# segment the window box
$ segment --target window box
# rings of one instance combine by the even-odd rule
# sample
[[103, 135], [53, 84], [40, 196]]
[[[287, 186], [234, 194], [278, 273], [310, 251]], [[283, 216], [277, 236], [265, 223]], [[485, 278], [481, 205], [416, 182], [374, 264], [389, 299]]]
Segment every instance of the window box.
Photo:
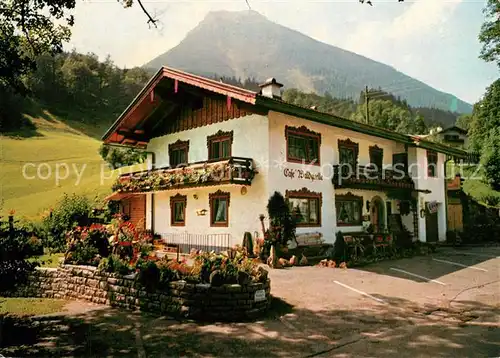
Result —
[[113, 190], [120, 193], [144, 192], [166, 190], [220, 184], [233, 184], [250, 185], [257, 171], [253, 167], [253, 162], [251, 158], [232, 157], [226, 160], [195, 163], [189, 164], [181, 168], [161, 168], [121, 175], [113, 185]]

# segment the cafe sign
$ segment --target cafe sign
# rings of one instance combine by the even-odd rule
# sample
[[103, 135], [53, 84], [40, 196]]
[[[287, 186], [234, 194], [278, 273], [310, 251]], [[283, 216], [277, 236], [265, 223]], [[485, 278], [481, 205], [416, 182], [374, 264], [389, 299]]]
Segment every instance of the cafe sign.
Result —
[[285, 168], [283, 171], [284, 176], [291, 179], [295, 179], [295, 178], [299, 179], [310, 180], [310, 181], [323, 180], [323, 177], [321, 173], [314, 173], [312, 172], [299, 169], [295, 169]]

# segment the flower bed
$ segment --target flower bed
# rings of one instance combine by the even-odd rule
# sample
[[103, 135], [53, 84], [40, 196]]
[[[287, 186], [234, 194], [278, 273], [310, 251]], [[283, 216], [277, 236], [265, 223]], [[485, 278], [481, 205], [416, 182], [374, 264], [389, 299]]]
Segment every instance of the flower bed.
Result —
[[98, 266], [100, 271], [125, 275], [137, 272], [137, 279], [148, 289], [152, 290], [167, 286], [170, 281], [184, 280], [190, 283], [209, 283], [215, 286], [226, 284], [245, 284], [251, 282], [261, 282], [263, 275], [267, 275], [258, 266], [258, 261], [248, 258], [245, 249], [235, 248], [221, 254], [194, 251], [191, 255], [192, 263], [188, 264], [187, 259], [179, 262], [166, 256], [160, 259], [154, 255], [152, 235], [138, 229], [132, 224], [117, 217], [112, 224], [106, 227], [101, 225], [93, 225], [87, 228], [78, 227], [67, 233], [68, 247], [65, 256], [65, 264], [72, 264]]
[[77, 227], [67, 233], [67, 250], [64, 264], [54, 270], [40, 270], [32, 276], [28, 284], [12, 294], [24, 296], [85, 299], [92, 302], [177, 316], [230, 320], [250, 318], [267, 309], [269, 302], [270, 284], [267, 271], [258, 265], [258, 261], [249, 258], [242, 248], [237, 247], [220, 254], [209, 252], [193, 251], [189, 260], [178, 261], [167, 257], [158, 258], [153, 250], [153, 235], [137, 229], [134, 225], [118, 216], [110, 225], [93, 225], [89, 227]]
[[31, 276], [27, 285], [10, 294], [12, 296], [57, 298], [66, 299], [77, 299], [129, 309], [146, 311], [180, 317], [188, 317], [198, 319], [221, 320], [242, 320], [254, 318], [265, 311], [269, 307], [270, 297], [270, 282], [267, 276], [262, 276], [262, 282], [250, 281], [244, 284], [227, 284], [216, 286], [204, 283], [189, 283], [184, 280], [172, 281], [160, 288], [152, 290], [146, 288], [137, 278], [138, 274], [125, 275], [103, 272], [94, 267], [70, 265], [63, 265], [56, 269], [40, 269]]

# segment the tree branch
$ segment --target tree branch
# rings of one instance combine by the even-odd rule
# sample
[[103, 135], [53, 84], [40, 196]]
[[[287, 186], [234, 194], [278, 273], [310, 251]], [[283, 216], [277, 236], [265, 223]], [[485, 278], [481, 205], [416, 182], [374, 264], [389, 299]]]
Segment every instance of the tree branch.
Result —
[[142, 3], [142, 1], [141, 0], [137, 0], [137, 1], [140, 6], [142, 10], [148, 18], [147, 24], [148, 23], [150, 26], [151, 24], [156, 28], [157, 28], [157, 24], [158, 20], [153, 18], [146, 9]]

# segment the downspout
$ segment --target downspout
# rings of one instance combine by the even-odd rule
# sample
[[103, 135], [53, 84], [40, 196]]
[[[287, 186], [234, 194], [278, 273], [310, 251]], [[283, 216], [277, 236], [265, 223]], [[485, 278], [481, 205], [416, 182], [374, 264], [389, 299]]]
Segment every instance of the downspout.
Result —
[[444, 176], [443, 181], [444, 179], [445, 197], [445, 203], [444, 201], [445, 209], [445, 229], [446, 227], [445, 234], [445, 238], [447, 238], [448, 226], [448, 195], [447, 176], [447, 162], [451, 161], [452, 160], [451, 156], [450, 158], [445, 160], [444, 163]]
[[[150, 229], [152, 234], [154, 235], [155, 221], [154, 211], [155, 203], [155, 195], [153, 191], [151, 194], [151, 227]], [[147, 154], [151, 154], [151, 170], [153, 170], [155, 169], [156, 161], [155, 153], [153, 152], [147, 152]]]

